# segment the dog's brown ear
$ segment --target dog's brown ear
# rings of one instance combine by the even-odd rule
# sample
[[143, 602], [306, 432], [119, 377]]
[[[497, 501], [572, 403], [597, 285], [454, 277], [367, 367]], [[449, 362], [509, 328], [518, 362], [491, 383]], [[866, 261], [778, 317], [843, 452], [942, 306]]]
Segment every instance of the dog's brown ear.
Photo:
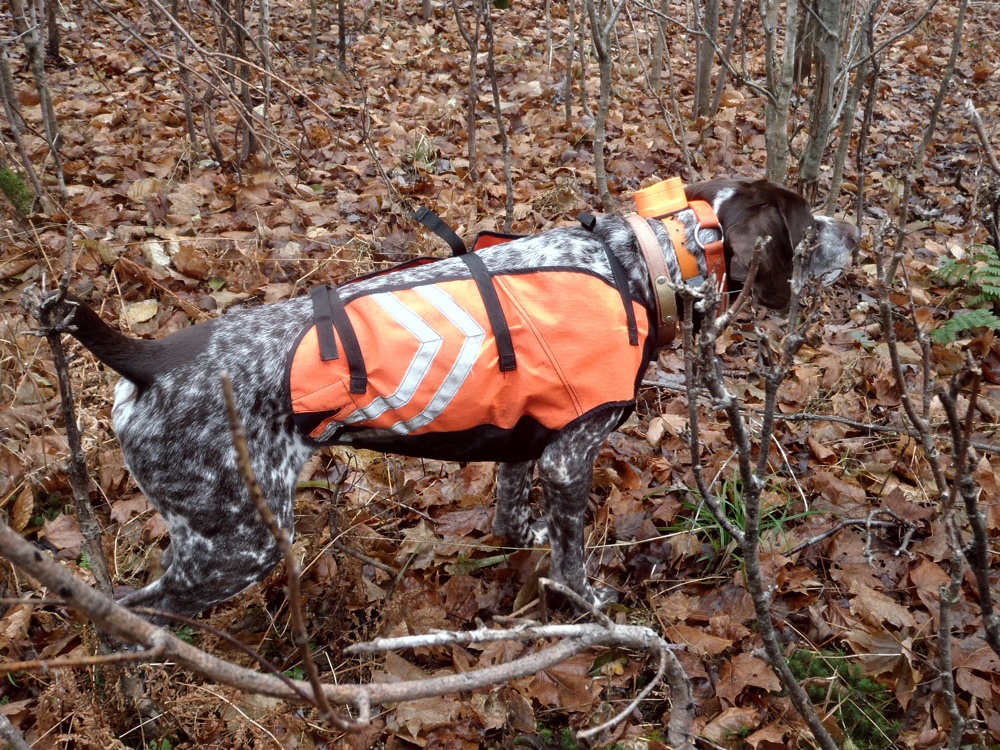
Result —
[[772, 309], [782, 309], [790, 302], [790, 287], [789, 283], [792, 267], [792, 247], [790, 243], [790, 229], [787, 225], [782, 211], [774, 205], [761, 205], [748, 212], [741, 222], [726, 227], [726, 249], [733, 253], [727, 260], [727, 270], [733, 286], [742, 287], [748, 276], [756, 243], [759, 237], [767, 240], [762, 250], [760, 264], [753, 283], [753, 300]]

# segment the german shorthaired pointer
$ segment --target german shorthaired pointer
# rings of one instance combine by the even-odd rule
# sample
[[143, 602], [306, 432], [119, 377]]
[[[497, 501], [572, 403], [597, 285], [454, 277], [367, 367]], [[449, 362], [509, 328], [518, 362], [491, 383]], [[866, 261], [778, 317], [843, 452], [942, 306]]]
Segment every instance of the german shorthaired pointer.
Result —
[[[276, 543], [255, 513], [237, 466], [220, 385], [220, 372], [230, 374], [257, 478], [281, 526], [291, 531], [296, 481], [305, 462], [319, 445], [338, 443], [447, 460], [499, 460], [493, 531], [515, 545], [551, 543], [551, 576], [599, 606], [610, 596], [591, 587], [584, 570], [584, 517], [596, 456], [605, 438], [631, 411], [637, 386], [655, 350], [657, 320], [652, 280], [629, 222], [609, 214], [580, 227], [557, 228], [470, 254], [376, 274], [306, 297], [231, 312], [159, 340], [133, 339], [112, 329], [75, 297], [63, 302], [75, 337], [105, 364], [124, 376], [116, 387], [113, 420], [130, 473], [169, 526], [170, 540], [163, 577], [123, 598], [122, 603], [191, 615], [232, 597], [267, 576], [280, 558]], [[770, 182], [720, 179], [688, 187], [686, 196], [712, 205], [724, 236], [724, 254], [731, 290], [745, 280], [756, 239], [770, 236], [753, 288], [755, 300], [774, 309], [788, 304], [793, 249], [813, 227], [817, 238], [809, 258], [811, 275], [829, 283], [847, 265], [860, 236], [856, 227], [844, 221], [812, 216], [803, 198]], [[649, 219], [673, 285], [684, 283], [664, 222]], [[546, 524], [529, 524], [529, 491], [536, 464], [544, 496]], [[694, 210], [677, 213], [689, 249], [702, 247]], [[479, 293], [459, 306], [460, 286], [474, 282]], [[317, 384], [315, 369], [330, 371], [330, 385]], [[693, 249], [702, 276], [709, 277], [704, 255]], [[384, 334], [391, 320], [403, 326], [404, 333]], [[460, 343], [451, 343], [444, 329], [457, 329]], [[530, 277], [541, 277], [542, 291], [529, 288]], [[583, 332], [582, 346], [569, 334]]]

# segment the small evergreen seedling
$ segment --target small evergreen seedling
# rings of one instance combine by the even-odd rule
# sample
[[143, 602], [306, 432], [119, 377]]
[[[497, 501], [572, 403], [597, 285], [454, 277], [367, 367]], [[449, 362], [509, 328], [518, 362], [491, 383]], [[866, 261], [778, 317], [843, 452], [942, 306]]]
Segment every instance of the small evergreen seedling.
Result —
[[31, 213], [34, 203], [35, 197], [32, 191], [20, 176], [6, 165], [0, 162], [0, 190], [8, 199], [19, 215], [26, 216]]

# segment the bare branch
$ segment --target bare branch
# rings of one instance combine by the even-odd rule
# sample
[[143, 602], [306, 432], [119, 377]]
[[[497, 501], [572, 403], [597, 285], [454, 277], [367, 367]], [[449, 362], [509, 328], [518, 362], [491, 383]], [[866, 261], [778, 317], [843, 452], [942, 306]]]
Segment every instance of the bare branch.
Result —
[[317, 705], [324, 719], [343, 730], [356, 730], [364, 727], [368, 721], [368, 716], [364, 716], [358, 721], [338, 715], [333, 709], [323, 691], [318, 671], [309, 648], [309, 638], [302, 614], [301, 579], [301, 567], [292, 545], [288, 532], [280, 525], [270, 507], [256, 478], [252, 465], [245, 432], [237, 411], [231, 378], [224, 372], [221, 379], [229, 420], [229, 426], [237, 454], [237, 460], [246, 486], [259, 515], [276, 541], [285, 562], [287, 586], [293, 641], [296, 645]]
[[976, 107], [971, 99], [967, 99], [964, 104], [964, 108], [967, 116], [972, 122], [983, 148], [983, 152], [991, 169], [998, 175], [1000, 175], [1000, 162], [990, 142], [984, 125]]
[[0, 739], [9, 744], [12, 750], [31, 750], [31, 748], [24, 739], [20, 732], [17, 731], [10, 722], [6, 715], [0, 713]]

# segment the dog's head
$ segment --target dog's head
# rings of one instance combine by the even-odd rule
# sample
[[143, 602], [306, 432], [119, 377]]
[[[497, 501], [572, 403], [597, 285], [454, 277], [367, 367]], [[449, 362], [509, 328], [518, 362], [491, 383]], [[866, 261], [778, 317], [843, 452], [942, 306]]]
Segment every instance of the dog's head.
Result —
[[731, 288], [740, 289], [747, 278], [757, 239], [771, 237], [762, 252], [760, 265], [753, 283], [754, 300], [768, 307], [780, 310], [789, 304], [791, 293], [789, 282], [792, 272], [794, 250], [811, 229], [815, 231], [814, 246], [809, 250], [807, 271], [810, 277], [819, 279], [825, 284], [833, 282], [849, 264], [861, 234], [856, 226], [846, 221], [812, 214], [806, 201], [796, 193], [767, 180], [718, 179], [686, 187], [688, 199], [707, 201], [713, 206], [724, 232], [726, 265]]

